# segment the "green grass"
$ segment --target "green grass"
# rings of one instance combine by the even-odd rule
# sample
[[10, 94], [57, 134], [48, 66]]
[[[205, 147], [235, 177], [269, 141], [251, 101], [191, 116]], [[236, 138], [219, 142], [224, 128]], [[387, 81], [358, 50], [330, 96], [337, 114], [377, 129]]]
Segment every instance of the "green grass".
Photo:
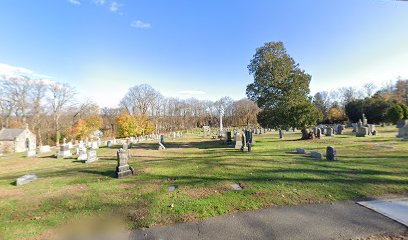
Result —
[[[140, 144], [131, 150], [132, 158], [128, 163], [137, 169], [137, 175], [129, 178], [121, 179], [114, 178], [116, 164], [115, 149], [102, 148], [98, 150], [99, 161], [87, 164], [70, 159], [61, 160], [46, 155], [30, 159], [18, 154], [7, 155], [0, 158], [0, 239], [40, 238], [66, 224], [81, 220], [89, 216], [119, 213], [127, 228], [133, 228], [189, 221], [238, 211], [275, 206], [326, 202], [387, 194], [400, 194], [408, 192], [408, 143], [395, 138], [396, 128], [378, 128], [380, 135], [363, 138], [355, 138], [348, 130], [345, 135], [310, 141], [298, 141], [301, 133], [285, 133], [285, 140], [280, 140], [276, 132], [255, 136], [256, 143], [251, 153], [243, 152], [222, 144], [218, 141], [196, 135], [190, 135], [180, 140], [167, 139], [166, 150], [157, 151], [158, 144], [153, 142]], [[293, 154], [296, 147], [302, 147], [309, 151], [316, 150], [324, 153], [327, 146], [334, 146], [338, 154], [336, 162], [312, 159], [304, 155]], [[40, 177], [36, 182], [18, 187], [14, 185], [15, 179], [32, 171]], [[233, 191], [230, 185], [234, 183], [239, 183], [245, 188], [241, 191]], [[177, 186], [177, 191], [168, 192], [168, 186]], [[395, 147], [392, 149], [381, 147], [385, 145]]]

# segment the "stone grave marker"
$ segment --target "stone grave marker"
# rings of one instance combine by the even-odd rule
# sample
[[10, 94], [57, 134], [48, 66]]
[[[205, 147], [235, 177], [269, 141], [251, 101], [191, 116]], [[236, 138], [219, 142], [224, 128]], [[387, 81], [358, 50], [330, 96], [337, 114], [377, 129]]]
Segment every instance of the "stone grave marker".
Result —
[[317, 128], [316, 131], [316, 137], [319, 139], [321, 139], [322, 135], [321, 128]]
[[94, 150], [99, 148], [98, 143], [97, 141], [93, 141], [91, 144], [91, 149], [93, 149]]
[[299, 154], [305, 154], [306, 153], [305, 149], [301, 148], [296, 148], [296, 153]]
[[329, 146], [326, 149], [326, 160], [329, 161], [334, 161], [335, 155], [336, 157], [336, 152], [334, 148], [335, 147]]
[[98, 160], [96, 150], [90, 150], [89, 152], [86, 160], [85, 163], [90, 163]]
[[368, 133], [368, 128], [366, 127], [362, 127], [364, 126], [360, 127], [357, 128], [356, 137], [365, 137]]
[[128, 165], [128, 162], [129, 154], [127, 149], [119, 149], [117, 152], [117, 159], [118, 161], [116, 169], [116, 174], [117, 178], [121, 178], [129, 176], [134, 175], [134, 171], [133, 168]]
[[283, 139], [283, 133], [281, 129], [279, 129], [279, 138], [282, 139]]
[[241, 134], [238, 133], [238, 131], [235, 135], [235, 149], [241, 149], [242, 145], [243, 147], [242, 143], [243, 143]]
[[71, 157], [72, 155], [71, 151], [70, 150], [68, 145], [64, 144], [59, 146], [61, 147], [60, 148], [58, 153], [57, 158], [62, 158]]
[[326, 127], [326, 132], [325, 136], [331, 137], [333, 133], [333, 129], [329, 127], [327, 129]]
[[79, 155], [77, 159], [77, 160], [84, 161], [88, 159], [87, 149], [84, 147], [83, 148], [79, 148]]
[[32, 174], [25, 175], [21, 177], [17, 178], [16, 182], [16, 186], [18, 186], [26, 184], [34, 181], [38, 179], [36, 175], [37, 174], [32, 173]]
[[323, 158], [322, 154], [316, 151], [312, 151], [311, 154], [311, 156], [312, 158], [321, 159]]

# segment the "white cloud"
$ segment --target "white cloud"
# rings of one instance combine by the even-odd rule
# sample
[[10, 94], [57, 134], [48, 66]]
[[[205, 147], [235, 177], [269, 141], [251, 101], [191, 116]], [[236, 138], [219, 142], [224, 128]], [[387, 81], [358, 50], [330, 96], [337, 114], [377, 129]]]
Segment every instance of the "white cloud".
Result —
[[82, 3], [78, 0], [68, 0], [68, 2], [74, 5], [79, 5]]
[[21, 67], [17, 67], [6, 64], [4, 64], [0, 63], [0, 77], [5, 79], [16, 78], [27, 77], [35, 79], [41, 79], [44, 83], [48, 83], [52, 81], [53, 80], [50, 80], [52, 77], [45, 75], [36, 73], [33, 71], [29, 69]]
[[111, 12], [118, 12], [122, 6], [123, 5], [118, 3], [114, 1], [112, 2], [111, 3], [109, 9]]
[[177, 93], [184, 95], [192, 95], [194, 96], [199, 95], [203, 95], [207, 93], [203, 91], [191, 90], [183, 90], [185, 91], [180, 91]]
[[140, 20], [136, 20], [138, 21], [134, 21], [131, 23], [131, 27], [143, 29], [147, 29], [151, 28], [151, 24], [150, 23], [146, 23]]

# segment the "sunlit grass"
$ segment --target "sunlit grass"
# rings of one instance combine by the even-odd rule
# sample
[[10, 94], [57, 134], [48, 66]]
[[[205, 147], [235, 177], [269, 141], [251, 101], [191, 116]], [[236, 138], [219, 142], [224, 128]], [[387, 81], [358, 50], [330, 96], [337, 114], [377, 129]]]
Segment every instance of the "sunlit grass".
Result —
[[[26, 158], [16, 154], [3, 156], [0, 161], [0, 238], [10, 239], [27, 238], [37, 236], [67, 223], [74, 222], [87, 216], [119, 213], [130, 228], [189, 221], [237, 211], [272, 206], [326, 202], [369, 196], [389, 194], [399, 194], [408, 192], [408, 143], [395, 138], [396, 128], [378, 128], [380, 135], [363, 138], [356, 138], [348, 131], [343, 135], [311, 141], [298, 141], [300, 133], [285, 133], [285, 138], [281, 140], [276, 132], [255, 136], [256, 142], [251, 153], [239, 151], [217, 141], [197, 135], [190, 135], [182, 139], [166, 139], [166, 150], [158, 151], [158, 144], [153, 142], [140, 144], [131, 150], [132, 158], [128, 163], [137, 169], [137, 175], [129, 178], [115, 179], [116, 149], [102, 148], [98, 150], [99, 161], [89, 164], [78, 162], [73, 159], [57, 159], [46, 155], [35, 158]], [[294, 154], [296, 147], [302, 147], [309, 151], [316, 150], [324, 153], [327, 146], [334, 146], [338, 154], [335, 162], [313, 159], [305, 155]], [[14, 185], [16, 178], [32, 172], [37, 173], [39, 181], [19, 187]], [[230, 185], [235, 183], [240, 184], [245, 189], [241, 191], [233, 191]], [[177, 186], [176, 191], [170, 192], [166, 189], [170, 186]]]

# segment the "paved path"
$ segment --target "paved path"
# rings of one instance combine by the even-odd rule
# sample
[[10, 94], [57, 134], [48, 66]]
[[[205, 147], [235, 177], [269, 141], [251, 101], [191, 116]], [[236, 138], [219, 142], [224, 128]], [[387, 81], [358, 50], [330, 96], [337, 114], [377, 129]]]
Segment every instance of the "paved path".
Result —
[[242, 212], [231, 215], [220, 216], [203, 220], [196, 223], [186, 223], [132, 231], [130, 235], [130, 239], [145, 240], [159, 239], [166, 240], [193, 240], [195, 239], [206, 240], [204, 239], [237, 240], [268, 239], [269, 240], [277, 239], [304, 240], [308, 239], [312, 240], [323, 239], [346, 239], [384, 233], [401, 233], [408, 230], [406, 227], [396, 222], [373, 211], [350, 201], [327, 204], [318, 204], [272, 208], [253, 211]]

